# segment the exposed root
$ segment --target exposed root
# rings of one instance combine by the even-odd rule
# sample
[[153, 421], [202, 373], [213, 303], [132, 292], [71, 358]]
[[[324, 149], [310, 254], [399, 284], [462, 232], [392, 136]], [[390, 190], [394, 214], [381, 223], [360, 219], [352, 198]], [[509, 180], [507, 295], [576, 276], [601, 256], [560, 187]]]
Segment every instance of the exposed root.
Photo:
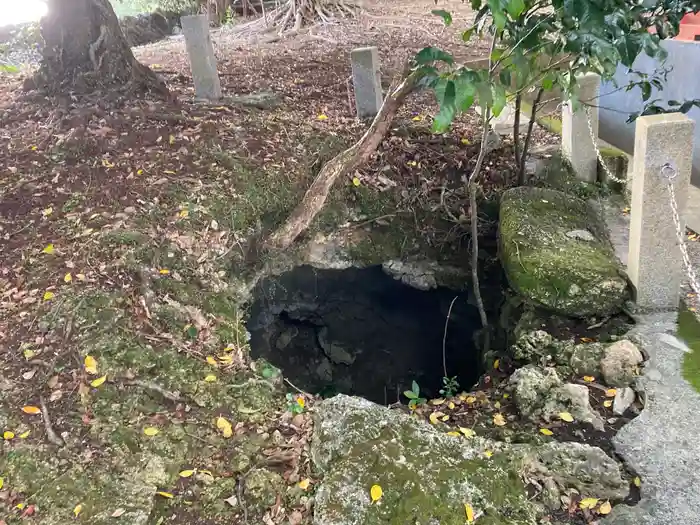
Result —
[[50, 418], [46, 404], [43, 397], [40, 397], [40, 406], [44, 425], [47, 435], [48, 440], [52, 443], [56, 445], [61, 447], [65, 445], [63, 440], [54, 430]]
[[285, 4], [268, 12], [262, 17], [238, 26], [236, 31], [241, 34], [246, 34], [270, 32], [276, 32], [280, 35], [299, 32], [303, 28], [319, 23], [330, 23], [335, 17], [353, 17], [357, 15], [358, 7], [354, 0], [287, 0]]
[[126, 381], [123, 383], [127, 385], [137, 386], [157, 393], [161, 395], [165, 398], [172, 401], [177, 402], [182, 400], [178, 392], [171, 392], [165, 389], [159, 385], [148, 381], [136, 380]]
[[294, 210], [284, 224], [267, 239], [264, 246], [268, 249], [287, 249], [302, 232], [306, 230], [315, 217], [323, 207], [333, 184], [340, 177], [354, 170], [359, 166], [366, 162], [379, 146], [390, 127], [394, 117], [406, 97], [414, 88], [418, 79], [418, 73], [414, 72], [405, 76], [401, 82], [393, 84], [378, 113], [367, 131], [356, 144], [341, 153], [328, 162], [322, 169], [305, 194], [301, 202]]

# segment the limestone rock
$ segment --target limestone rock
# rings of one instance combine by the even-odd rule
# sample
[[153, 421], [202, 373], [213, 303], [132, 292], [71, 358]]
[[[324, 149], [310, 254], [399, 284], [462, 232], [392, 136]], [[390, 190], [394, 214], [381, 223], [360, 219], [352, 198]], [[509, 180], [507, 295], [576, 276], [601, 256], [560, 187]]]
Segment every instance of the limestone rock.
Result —
[[[618, 312], [629, 296], [627, 280], [610, 242], [602, 219], [585, 201], [555, 190], [531, 187], [520, 187], [506, 191], [501, 198], [499, 234], [501, 260], [511, 287], [522, 297], [557, 313], [579, 317], [607, 315]], [[577, 230], [586, 230], [594, 237], [593, 241], [573, 238], [566, 233]]]
[[[314, 511], [314, 525], [362, 525], [432, 523], [443, 525], [464, 525], [464, 513], [454, 509], [464, 509], [464, 503], [469, 502], [477, 512], [484, 512], [492, 524], [531, 525], [537, 523], [538, 506], [528, 500], [518, 472], [519, 464], [515, 461], [509, 462], [507, 452], [496, 451], [491, 460], [485, 461], [483, 453], [488, 444], [481, 438], [463, 439], [454, 438], [399, 411], [393, 411], [363, 399], [339, 395], [316, 406], [316, 421], [311, 453], [314, 464], [324, 477], [317, 490]], [[369, 490], [374, 483], [380, 485], [384, 493], [380, 504], [371, 504]]]
[[246, 501], [249, 502], [259, 510], [263, 510], [274, 505], [278, 494], [283, 489], [284, 485], [281, 475], [264, 468], [259, 468], [252, 471], [247, 475], [245, 483], [245, 489]]
[[621, 340], [612, 344], [605, 349], [605, 355], [601, 362], [601, 372], [606, 383], [611, 386], [617, 386], [621, 387], [628, 386], [634, 381], [639, 372], [639, 368], [644, 360], [643, 356], [639, 349], [630, 340]]
[[632, 404], [635, 401], [636, 395], [633, 389], [628, 387], [617, 389], [615, 397], [613, 403], [613, 412], [617, 415], [622, 416], [625, 412]]
[[574, 374], [578, 376], [596, 376], [600, 374], [600, 362], [604, 354], [605, 346], [601, 343], [586, 343], [573, 346], [569, 363]]
[[542, 370], [534, 366], [530, 365], [519, 369], [511, 376], [510, 382], [514, 387], [514, 399], [521, 414], [533, 420], [543, 419], [548, 421], [555, 417], [562, 412], [569, 412], [577, 420], [590, 423], [596, 428], [602, 430], [604, 424], [601, 418], [592, 408], [590, 404], [588, 388], [584, 385], [570, 384], [564, 384], [553, 369]]

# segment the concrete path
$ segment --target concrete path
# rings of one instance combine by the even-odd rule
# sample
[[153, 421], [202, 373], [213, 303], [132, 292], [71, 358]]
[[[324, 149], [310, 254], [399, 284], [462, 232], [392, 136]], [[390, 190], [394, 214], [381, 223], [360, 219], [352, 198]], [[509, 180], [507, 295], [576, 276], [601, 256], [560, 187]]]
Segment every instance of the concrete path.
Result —
[[[638, 473], [642, 480], [642, 500], [634, 507], [618, 505], [608, 517], [601, 522], [605, 525], [700, 525], [700, 395], [681, 376], [681, 366], [687, 347], [675, 337], [677, 313], [658, 313], [639, 316], [636, 328], [629, 334], [632, 339], [641, 344], [649, 359], [638, 382], [646, 397], [646, 404], [642, 413], [619, 432], [615, 439], [615, 447], [622, 458]], [[621, 260], [626, 264], [629, 218], [622, 215], [621, 206], [608, 202], [604, 207], [613, 242]]]

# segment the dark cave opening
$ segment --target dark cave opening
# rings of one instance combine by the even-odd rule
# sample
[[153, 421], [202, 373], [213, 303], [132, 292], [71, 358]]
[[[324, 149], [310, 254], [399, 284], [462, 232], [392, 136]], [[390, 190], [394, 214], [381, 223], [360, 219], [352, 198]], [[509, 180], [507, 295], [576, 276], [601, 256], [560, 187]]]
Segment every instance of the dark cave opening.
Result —
[[[309, 392], [326, 396], [342, 393], [360, 396], [381, 404], [407, 401], [402, 392], [410, 389], [414, 380], [419, 384], [422, 398], [438, 397], [443, 384], [443, 336], [448, 376], [457, 378], [461, 389], [468, 390], [479, 378], [483, 371], [480, 356], [473, 337], [480, 324], [477, 308], [470, 301], [468, 293], [442, 288], [424, 291], [405, 285], [384, 273], [381, 266], [335, 270], [321, 270], [306, 266], [300, 266], [280, 276], [263, 280], [256, 287], [248, 325], [251, 336], [251, 354], [253, 358], [263, 358], [282, 370], [283, 375], [298, 387]], [[450, 305], [456, 296], [450, 314], [445, 338], [445, 325]]]

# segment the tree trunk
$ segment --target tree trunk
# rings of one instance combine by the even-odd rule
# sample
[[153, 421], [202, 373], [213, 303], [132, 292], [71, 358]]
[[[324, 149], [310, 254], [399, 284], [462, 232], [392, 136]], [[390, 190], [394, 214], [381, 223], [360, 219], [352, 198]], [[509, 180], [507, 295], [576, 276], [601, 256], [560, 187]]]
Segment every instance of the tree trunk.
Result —
[[41, 20], [41, 31], [44, 41], [42, 65], [35, 79], [36, 87], [44, 87], [53, 92], [89, 92], [100, 89], [126, 89], [130, 91], [154, 91], [164, 96], [169, 96], [166, 86], [150, 69], [137, 61], [125, 39], [109, 0], [48, 0], [48, 14]]

